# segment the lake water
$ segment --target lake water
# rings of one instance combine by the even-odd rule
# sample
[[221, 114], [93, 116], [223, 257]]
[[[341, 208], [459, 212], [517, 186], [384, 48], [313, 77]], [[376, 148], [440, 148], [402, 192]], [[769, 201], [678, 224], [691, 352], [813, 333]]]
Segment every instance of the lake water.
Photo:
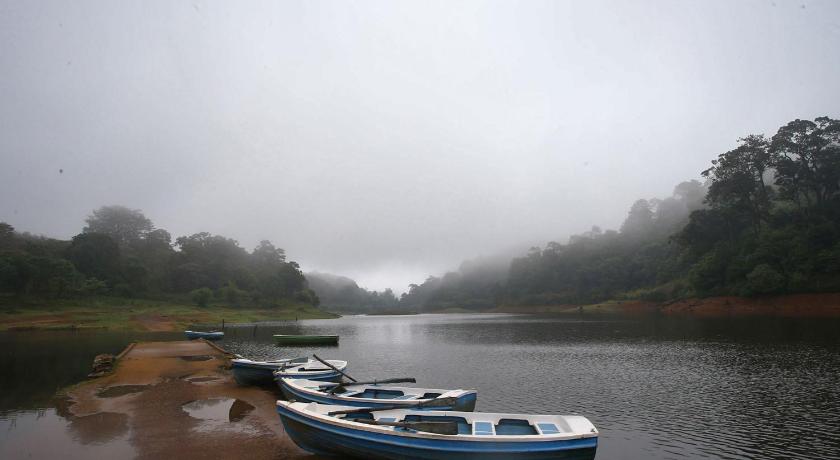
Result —
[[[840, 459], [840, 322], [831, 320], [750, 319], [746, 320], [691, 320], [520, 316], [506, 315], [421, 315], [413, 316], [374, 316], [227, 327], [222, 347], [252, 358], [293, 357], [316, 353], [323, 357], [350, 360], [349, 372], [358, 379], [414, 376], [418, 386], [445, 388], [478, 388], [478, 411], [581, 414], [589, 418], [601, 431], [597, 459], [683, 459], [687, 458]], [[95, 353], [117, 351], [133, 337], [104, 334], [58, 333], [44, 334], [0, 333], [4, 354], [0, 356], [4, 415], [0, 415], [0, 457], [7, 458], [40, 428], [32, 410], [40, 406], [43, 419], [55, 423], [47, 402], [52, 391], [84, 376]], [[339, 347], [305, 348], [277, 348], [270, 335], [278, 333], [340, 334]], [[70, 434], [77, 452], [104, 447], [94, 442], [83, 445]], [[156, 334], [138, 338], [180, 339], [180, 334]], [[118, 432], [112, 439], [123, 439], [125, 432]]]

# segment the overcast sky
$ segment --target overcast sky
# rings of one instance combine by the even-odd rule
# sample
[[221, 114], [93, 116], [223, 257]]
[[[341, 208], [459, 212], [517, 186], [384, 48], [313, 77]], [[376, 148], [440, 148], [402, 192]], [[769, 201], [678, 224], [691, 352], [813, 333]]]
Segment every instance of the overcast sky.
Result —
[[735, 139], [749, 133], [769, 133], [791, 119], [840, 114], [840, 2], [787, 1], [443, 2], [352, 2], [56, 1], [0, 0], [0, 219], [22, 230], [66, 239], [79, 232], [92, 209], [111, 203], [138, 209], [175, 236], [207, 231], [232, 237], [250, 250], [263, 238], [276, 243], [305, 269], [349, 275], [368, 288], [405, 290], [407, 284], [455, 267], [464, 259], [565, 237], [593, 226], [617, 228], [634, 199], [668, 196], [677, 182], [698, 177], [714, 156], [735, 146]]

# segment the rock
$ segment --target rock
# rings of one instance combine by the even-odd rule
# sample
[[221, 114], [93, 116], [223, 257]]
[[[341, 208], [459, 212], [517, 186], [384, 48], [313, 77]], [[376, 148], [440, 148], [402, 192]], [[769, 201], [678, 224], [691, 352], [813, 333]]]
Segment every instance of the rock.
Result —
[[93, 367], [92, 365], [93, 371], [88, 376], [88, 378], [94, 378], [99, 377], [105, 375], [109, 373], [113, 370], [115, 359], [114, 355], [108, 354], [101, 354], [94, 357]]

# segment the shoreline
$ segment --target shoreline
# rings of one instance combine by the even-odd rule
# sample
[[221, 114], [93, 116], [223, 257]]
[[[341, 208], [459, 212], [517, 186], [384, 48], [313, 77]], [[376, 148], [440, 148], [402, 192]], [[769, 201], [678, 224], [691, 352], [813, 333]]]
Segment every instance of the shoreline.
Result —
[[[286, 436], [275, 409], [276, 394], [269, 389], [237, 386], [229, 369], [229, 353], [216, 345], [202, 340], [167, 342], [140, 342], [130, 345], [118, 356], [113, 371], [102, 376], [84, 381], [61, 391], [57, 411], [71, 424], [71, 428], [84, 431], [95, 437], [101, 432], [102, 439], [91, 440], [99, 443], [118, 442], [135, 451], [136, 458], [206, 458], [210, 451], [216, 458], [234, 458], [247, 451], [250, 458], [317, 458], [301, 450]], [[221, 410], [212, 410], [215, 404], [222, 404]]]
[[817, 294], [795, 294], [749, 298], [733, 296], [724, 296], [704, 298], [694, 298], [657, 302], [633, 300], [617, 300], [585, 305], [504, 306], [498, 307], [487, 311], [502, 313], [559, 314], [565, 315], [578, 314], [619, 314], [639, 316], [653, 316], [707, 318], [767, 317], [804, 318], [840, 318], [840, 293], [821, 293]]
[[18, 305], [9, 303], [0, 307], [0, 331], [53, 331], [110, 330], [136, 332], [171, 332], [182, 331], [191, 325], [226, 324], [305, 319], [332, 319], [340, 316], [306, 305], [296, 305], [277, 308], [260, 308], [217, 306], [202, 307], [149, 301], [123, 301], [109, 298], [109, 302], [74, 305], [65, 305], [55, 302]]

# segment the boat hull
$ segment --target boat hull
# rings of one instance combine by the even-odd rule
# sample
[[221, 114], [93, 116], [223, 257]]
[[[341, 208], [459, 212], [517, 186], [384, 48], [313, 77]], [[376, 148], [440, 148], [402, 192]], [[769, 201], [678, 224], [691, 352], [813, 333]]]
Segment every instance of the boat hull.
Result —
[[221, 340], [224, 336], [224, 332], [203, 332], [189, 331], [185, 331], [185, 335], [187, 339], [192, 340], [202, 338], [206, 340]]
[[339, 336], [335, 335], [273, 335], [276, 344], [281, 345], [288, 345], [292, 346], [299, 345], [338, 345], [339, 340]]
[[272, 386], [274, 383], [274, 373], [276, 369], [265, 367], [238, 365], [235, 362], [232, 366], [232, 370], [235, 380], [240, 385]]
[[332, 370], [315, 373], [302, 374], [291, 372], [287, 373], [280, 371], [274, 373], [272, 377], [276, 380], [276, 384], [282, 388], [282, 379], [285, 378], [299, 379], [304, 378], [308, 380], [313, 380], [331, 382], [337, 382], [342, 378], [341, 374]]
[[396, 460], [402, 459], [431, 460], [453, 459], [458, 460], [486, 459], [497, 460], [544, 460], [555, 459], [578, 460], [593, 460], [596, 454], [597, 437], [566, 440], [526, 442], [496, 441], [477, 441], [426, 439], [411, 438], [360, 430], [333, 425], [298, 414], [278, 403], [277, 410], [286, 432], [299, 447], [318, 455], [354, 457], [358, 458]]
[[[315, 394], [302, 392], [280, 380], [279, 383], [282, 391], [287, 400], [292, 400], [302, 402], [314, 402], [322, 404], [340, 405], [360, 407], [385, 407], [397, 405], [404, 405], [408, 407], [416, 405], [418, 401], [404, 401], [392, 399], [384, 399], [379, 402], [370, 401], [370, 399], [360, 400], [355, 400], [352, 398], [340, 398], [333, 395], [325, 394]], [[477, 397], [477, 393], [473, 392], [469, 392], [457, 398], [454, 406], [447, 408], [435, 407], [434, 410], [450, 410], [464, 412], [472, 412], [475, 408]]]

